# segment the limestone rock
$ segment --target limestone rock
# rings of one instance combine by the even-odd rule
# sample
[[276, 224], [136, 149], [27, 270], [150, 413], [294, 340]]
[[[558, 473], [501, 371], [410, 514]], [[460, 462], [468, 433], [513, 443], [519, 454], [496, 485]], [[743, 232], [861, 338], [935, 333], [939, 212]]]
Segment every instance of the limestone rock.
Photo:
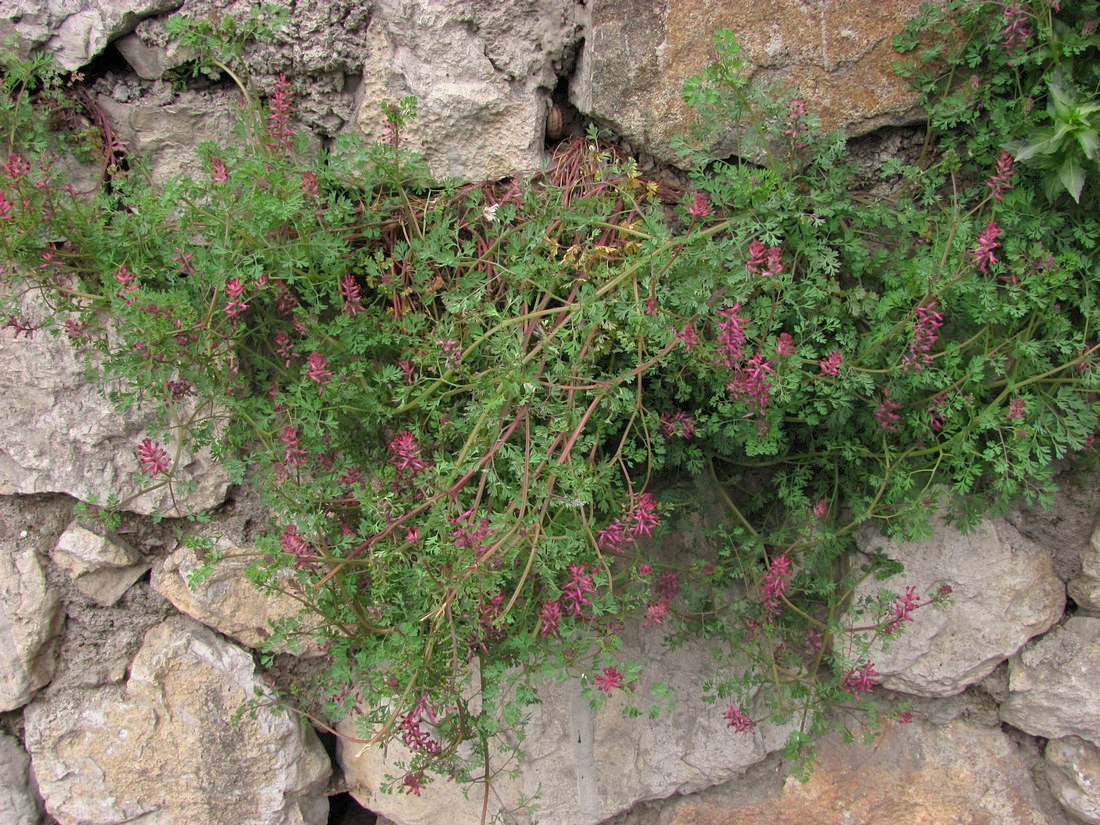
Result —
[[1047, 767], [1047, 777], [1052, 790], [1064, 808], [1078, 819], [1090, 825], [1100, 825], [1100, 749], [1076, 737], [1049, 740], [1045, 752]]
[[56, 664], [56, 644], [64, 623], [64, 616], [58, 596], [48, 588], [46, 578], [32, 542], [18, 536], [0, 541], [0, 711], [14, 710], [27, 703], [35, 692], [50, 682]]
[[379, 102], [395, 102], [409, 95], [417, 97], [417, 115], [403, 131], [408, 147], [424, 154], [435, 176], [474, 180], [494, 179], [537, 170], [543, 159], [543, 132], [550, 91], [578, 36], [573, 0], [524, 0], [503, 4], [489, 0], [438, 0], [429, 4], [412, 0], [380, 0], [365, 39], [365, 64], [356, 123], [368, 140], [382, 140], [387, 133]]
[[242, 715], [234, 726], [233, 715], [250, 701], [262, 686], [250, 654], [188, 619], [176, 616], [150, 630], [133, 662], [127, 685], [51, 692], [26, 709], [26, 738], [47, 810], [61, 822], [89, 825], [140, 821], [148, 825], [192, 825], [196, 823], [237, 822], [253, 825], [325, 825], [328, 805], [324, 792], [331, 768], [327, 755], [312, 730], [303, 728], [292, 714], [274, 714], [266, 706]]
[[[0, 445], [0, 495], [61, 492], [85, 501], [115, 492], [124, 497], [132, 490], [131, 481], [140, 471], [135, 451], [145, 433], [145, 422], [136, 414], [122, 414], [85, 378], [84, 365], [67, 340], [39, 330], [31, 338], [0, 335], [0, 397], [6, 401], [0, 408], [0, 429], [6, 434]], [[190, 494], [175, 497], [184, 512], [211, 508], [224, 501], [229, 479], [203, 455], [182, 455], [177, 474], [181, 480], [196, 480], [197, 486]], [[166, 487], [143, 494], [127, 504], [127, 510], [147, 514], [159, 509], [167, 515], [176, 515], [172, 495]], [[41, 308], [24, 301], [24, 314], [33, 322], [40, 318]]]
[[1074, 616], [1063, 625], [1027, 647], [1009, 663], [1009, 695], [1000, 710], [1002, 720], [1028, 733], [1049, 738], [1076, 736], [1100, 746], [1100, 660], [1100, 618]]
[[[152, 580], [153, 588], [184, 613], [252, 648], [262, 648], [272, 634], [271, 624], [298, 616], [303, 609], [303, 604], [288, 594], [262, 591], [247, 578], [245, 571], [255, 554], [254, 550], [226, 545], [222, 548], [226, 556], [213, 565], [213, 574], [190, 589], [187, 581], [201, 565], [195, 550], [182, 543], [155, 568]], [[319, 625], [319, 618], [313, 613], [302, 617], [303, 633], [296, 637], [295, 652], [307, 655], [319, 655], [321, 650], [309, 633]], [[287, 587], [294, 587], [294, 580], [287, 580]]]
[[905, 726], [885, 721], [881, 735], [870, 744], [846, 743], [835, 734], [818, 741], [816, 769], [806, 785], [792, 777], [761, 790], [744, 791], [740, 780], [693, 798], [677, 801], [660, 821], [668, 825], [802, 825], [809, 822], [831, 825], [904, 822], [919, 825], [971, 825], [975, 823], [1000, 823], [1016, 825], [1051, 825], [1062, 820], [1048, 816], [1037, 793], [1027, 765], [1013, 742], [1000, 729], [983, 727], [958, 720], [939, 727], [917, 721]]
[[870, 4], [856, 0], [815, 3], [791, 0], [763, 3], [731, 3], [720, 0], [664, 0], [641, 4], [627, 0], [591, 0], [585, 37], [569, 99], [581, 111], [606, 124], [638, 148], [670, 164], [679, 161], [670, 143], [674, 134], [685, 131], [691, 117], [682, 96], [684, 80], [701, 72], [711, 58], [713, 32], [721, 27], [734, 30], [750, 72], [778, 79], [799, 90], [808, 111], [818, 116], [825, 129], [843, 129], [852, 136], [884, 126], [913, 122], [918, 97], [891, 67], [898, 58], [890, 42], [922, 5], [922, 0], [889, 0]]
[[[726, 781], [784, 745], [788, 730], [762, 721], [754, 733], [733, 733], [722, 716], [723, 708], [701, 703], [701, 685], [714, 670], [706, 645], [694, 643], [670, 651], [660, 633], [642, 631], [640, 637], [627, 630], [620, 658], [645, 663], [633, 699], [641, 711], [641, 718], [626, 718], [627, 697], [617, 691], [598, 710], [593, 710], [578, 679], [538, 684], [539, 704], [529, 707], [518, 780], [509, 782], [504, 771], [494, 784], [490, 812], [514, 806], [520, 796], [537, 797], [539, 825], [585, 825], [600, 822], [645, 800], [694, 791]], [[391, 743], [387, 752], [341, 740], [337, 757], [345, 772], [350, 792], [363, 806], [401, 825], [439, 825], [480, 821], [481, 795], [477, 787], [465, 799], [462, 789], [442, 779], [425, 786], [421, 796], [379, 793], [384, 774], [403, 776], [394, 763], [408, 760], [408, 751]], [[659, 680], [668, 685], [671, 709], [652, 720], [646, 718], [652, 688]], [[356, 735], [355, 723], [345, 719], [340, 731]]]
[[938, 519], [930, 541], [899, 544], [863, 530], [856, 539], [864, 553], [881, 546], [885, 555], [905, 565], [903, 573], [882, 582], [871, 579], [862, 582], [855, 599], [874, 598], [882, 588], [901, 595], [912, 585], [922, 600], [945, 584], [953, 588], [951, 602], [941, 610], [930, 606], [914, 611], [900, 638], [890, 642], [887, 650], [878, 644], [870, 655], [884, 687], [921, 696], [938, 697], [954, 695], [989, 675], [999, 663], [1015, 653], [1031, 638], [1051, 628], [1062, 616], [1065, 602], [1064, 587], [1053, 571], [1050, 552], [1021, 535], [1012, 525], [1002, 520], [985, 521], [965, 535]]
[[167, 71], [178, 67], [194, 57], [191, 51], [172, 42], [161, 48], [147, 45], [137, 34], [129, 34], [115, 41], [115, 46], [138, 76], [146, 80], [159, 80]]
[[1092, 535], [1088, 548], [1082, 558], [1080, 575], [1069, 583], [1068, 592], [1080, 608], [1092, 611], [1100, 611], [1100, 527]]
[[11, 33], [17, 37], [23, 50], [42, 48], [53, 53], [59, 66], [66, 70], [75, 70], [87, 64], [116, 38], [131, 31], [140, 19], [178, 8], [183, 0], [7, 0], [0, 8], [0, 34]]
[[127, 143], [129, 149], [149, 162], [153, 184], [158, 185], [177, 177], [188, 177], [205, 181], [209, 174], [205, 169], [194, 147], [203, 142], [225, 143], [234, 139], [236, 100], [228, 93], [212, 96], [191, 92], [183, 92], [167, 105], [145, 100], [124, 103], [102, 95], [97, 101], [117, 134]]
[[77, 589], [104, 607], [114, 605], [132, 584], [150, 568], [150, 564], [143, 561], [135, 550], [120, 539], [99, 535], [73, 522], [59, 538], [52, 556], [53, 562], [68, 573]]
[[4, 733], [0, 732], [0, 821], [8, 825], [39, 825], [42, 808], [42, 801], [38, 794], [30, 768], [30, 761], [28, 756], [23, 750], [18, 741]]

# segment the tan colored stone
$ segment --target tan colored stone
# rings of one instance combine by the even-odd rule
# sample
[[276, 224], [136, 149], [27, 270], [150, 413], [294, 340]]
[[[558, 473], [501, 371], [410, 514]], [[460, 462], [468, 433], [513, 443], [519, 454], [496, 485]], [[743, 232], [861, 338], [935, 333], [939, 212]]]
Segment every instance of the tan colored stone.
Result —
[[57, 644], [65, 619], [58, 595], [49, 589], [44, 572], [32, 542], [21, 536], [0, 542], [0, 711], [13, 710], [27, 703], [36, 691], [48, 684], [55, 671]]
[[1100, 825], [1100, 749], [1076, 736], [1049, 740], [1045, 752], [1048, 781], [1054, 794], [1065, 809], [1078, 819], [1090, 825]]
[[[153, 570], [152, 583], [154, 589], [171, 602], [180, 611], [252, 648], [262, 649], [272, 635], [272, 624], [296, 618], [305, 609], [301, 601], [286, 593], [261, 590], [246, 576], [246, 569], [255, 557], [255, 550], [226, 544], [221, 548], [225, 555], [221, 560], [214, 563], [212, 576], [199, 581], [193, 591], [187, 583], [201, 565], [195, 550], [182, 543]], [[304, 655], [319, 655], [321, 651], [311, 632], [319, 626], [319, 618], [307, 611], [302, 617], [304, 632], [295, 637], [296, 644], [291, 651]], [[286, 584], [289, 589], [294, 587], [294, 581], [288, 578]]]
[[850, 135], [863, 134], [881, 126], [914, 121], [918, 97], [891, 67], [898, 58], [891, 41], [923, 4], [920, 0], [888, 0], [870, 4], [856, 0], [780, 0], [768, 3], [731, 3], [720, 0], [666, 0], [642, 5], [628, 0], [591, 0], [585, 41], [570, 94], [577, 108], [607, 124], [634, 145], [669, 163], [678, 161], [671, 138], [684, 131], [693, 118], [682, 97], [684, 80], [700, 73], [713, 57], [713, 33], [727, 27], [736, 34], [749, 73], [777, 79], [796, 89], [825, 129], [843, 129]]
[[275, 714], [267, 705], [248, 713], [248, 705], [264, 687], [250, 655], [189, 619], [176, 616], [150, 629], [133, 661], [127, 685], [55, 691], [31, 705], [25, 713], [26, 741], [47, 809], [59, 822], [98, 825], [139, 821], [146, 825], [195, 825], [209, 823], [248, 823], [252, 825], [324, 825], [327, 818], [326, 788], [332, 766], [316, 735], [292, 714]]
[[38, 795], [33, 776], [30, 771], [30, 760], [18, 741], [4, 733], [0, 732], [0, 821], [6, 825], [39, 825], [43, 801]]
[[[904, 564], [905, 571], [884, 581], [866, 579], [857, 590], [855, 601], [876, 598], [882, 589], [899, 595], [912, 585], [923, 602], [945, 584], [953, 588], [950, 603], [940, 609], [929, 606], [914, 611], [900, 638], [873, 646], [870, 657], [884, 687], [920, 696], [948, 697], [983, 679], [1033, 637], [1043, 633], [1061, 619], [1065, 604], [1065, 587], [1054, 573], [1050, 551], [1023, 536], [1014, 526], [1004, 520], [987, 520], [964, 534], [940, 518], [935, 521], [931, 539], [920, 542], [901, 542], [883, 539], [870, 530], [858, 533], [857, 542], [865, 554], [881, 547], [886, 556]], [[866, 624], [864, 617], [854, 617], [849, 623]]]
[[907, 725], [885, 722], [882, 735], [870, 744], [846, 743], [835, 734], [818, 741], [816, 769], [806, 785], [789, 776], [779, 791], [746, 800], [736, 783], [676, 804], [665, 822], [671, 825], [850, 825], [900, 823], [916, 825], [1051, 825], [1035, 791], [1027, 765], [1012, 742], [1001, 730], [955, 720], [941, 727], [917, 722]]
[[104, 607], [114, 605], [131, 585], [151, 567], [135, 550], [120, 539], [102, 536], [73, 522], [59, 538], [51, 557], [53, 561], [69, 575], [77, 589]]

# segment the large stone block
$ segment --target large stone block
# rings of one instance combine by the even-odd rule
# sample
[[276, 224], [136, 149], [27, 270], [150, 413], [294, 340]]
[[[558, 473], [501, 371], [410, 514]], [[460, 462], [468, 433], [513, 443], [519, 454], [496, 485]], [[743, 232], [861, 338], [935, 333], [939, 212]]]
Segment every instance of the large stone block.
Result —
[[883, 2], [778, 0], [766, 3], [731, 3], [720, 0], [663, 0], [642, 4], [628, 0], [591, 0], [584, 44], [570, 90], [570, 99], [579, 110], [598, 119], [639, 148], [668, 163], [680, 161], [671, 144], [674, 135], [685, 130], [693, 118], [682, 97], [684, 80], [701, 72], [713, 55], [712, 40], [715, 30], [727, 27], [735, 32], [750, 74], [781, 81], [798, 90], [809, 112], [818, 116], [825, 129], [842, 129], [852, 136], [883, 126], [913, 122], [917, 113], [917, 94], [891, 68], [898, 57], [892, 47], [892, 38], [921, 7], [923, 0], [887, 0]]
[[126, 685], [53, 691], [26, 709], [26, 741], [48, 811], [61, 822], [100, 825], [140, 821], [148, 825], [196, 825], [200, 823], [249, 823], [253, 825], [325, 825], [328, 807], [325, 792], [332, 764], [312, 729], [304, 728], [293, 714], [274, 714], [269, 706], [249, 713], [246, 706], [263, 686], [250, 654], [190, 620], [179, 616], [151, 628], [133, 661]]
[[954, 695], [989, 675], [999, 663], [1016, 653], [1028, 640], [1052, 627], [1062, 617], [1065, 603], [1064, 585], [1053, 572], [1051, 552], [1022, 535], [1006, 520], [987, 520], [965, 534], [939, 520], [935, 524], [932, 538], [923, 542], [898, 542], [886, 540], [867, 530], [856, 536], [860, 548], [867, 553], [880, 546], [887, 557], [903, 563], [905, 571], [885, 581], [864, 580], [854, 598], [874, 598], [882, 588], [901, 595], [909, 585], [923, 598], [947, 584], [952, 590], [951, 602], [943, 609], [924, 607], [912, 613], [912, 621], [903, 623], [903, 636], [890, 642], [887, 649], [877, 643], [870, 654], [884, 687], [920, 696], [939, 697]]

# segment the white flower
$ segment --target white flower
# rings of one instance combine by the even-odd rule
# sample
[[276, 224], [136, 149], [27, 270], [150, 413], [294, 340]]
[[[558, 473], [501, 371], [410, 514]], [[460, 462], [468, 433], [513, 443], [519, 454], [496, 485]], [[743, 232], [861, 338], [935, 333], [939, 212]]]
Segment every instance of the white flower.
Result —
[[496, 214], [500, 204], [493, 204], [493, 205], [484, 207], [482, 213], [485, 220], [491, 223], [496, 222]]

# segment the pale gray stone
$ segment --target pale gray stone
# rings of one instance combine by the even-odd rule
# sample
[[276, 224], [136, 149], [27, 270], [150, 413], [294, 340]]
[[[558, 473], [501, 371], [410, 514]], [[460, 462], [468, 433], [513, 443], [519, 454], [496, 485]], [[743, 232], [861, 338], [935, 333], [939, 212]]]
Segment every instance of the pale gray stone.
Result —
[[292, 577], [287, 577], [285, 582], [286, 592], [274, 592], [258, 589], [246, 575], [246, 568], [255, 559], [256, 549], [237, 547], [225, 542], [219, 549], [224, 556], [212, 566], [212, 574], [196, 582], [193, 590], [188, 583], [202, 564], [193, 549], [182, 543], [154, 569], [152, 581], [153, 588], [184, 613], [252, 648], [263, 649], [272, 634], [272, 624], [300, 617], [301, 631], [293, 636], [294, 645], [279, 649], [303, 655], [319, 655], [321, 651], [312, 634], [320, 625], [319, 615], [306, 611], [301, 600], [292, 595], [297, 586]]
[[1045, 750], [1047, 777], [1052, 791], [1066, 810], [1081, 821], [1093, 825], [1100, 825], [1100, 749], [1077, 737], [1066, 737], [1049, 741]]
[[1100, 747], [1100, 646], [1100, 618], [1073, 616], [1064, 624], [1027, 647], [1009, 662], [1009, 696], [999, 709], [1002, 720], [1030, 734], [1050, 738], [1077, 736]]
[[1070, 596], [1080, 608], [1091, 611], [1100, 611], [1100, 527], [1093, 533], [1087, 549], [1082, 555], [1080, 575], [1069, 583], [1068, 590]]
[[[700, 703], [701, 684], [712, 675], [714, 664], [705, 644], [696, 642], [670, 651], [657, 627], [636, 634], [628, 629], [620, 658], [645, 663], [632, 699], [617, 690], [596, 710], [582, 694], [582, 679], [578, 676], [561, 682], [549, 680], [537, 684], [540, 703], [529, 707], [515, 780], [502, 771], [494, 781], [489, 810], [496, 813], [514, 806], [521, 797], [538, 798], [535, 820], [542, 825], [591, 825], [623, 811], [641, 801], [694, 791], [727, 781], [783, 745], [790, 730], [762, 720], [754, 732], [733, 733], [723, 716], [724, 706]], [[482, 787], [473, 787], [467, 797], [455, 783], [438, 780], [424, 787], [421, 796], [379, 792], [386, 773], [402, 779], [395, 763], [409, 760], [408, 750], [392, 742], [386, 750], [341, 740], [337, 754], [352, 794], [365, 807], [401, 825], [439, 825], [481, 821]], [[669, 690], [668, 708], [653, 720], [646, 717], [656, 682], [663, 682]], [[343, 734], [362, 735], [350, 718], [339, 726]], [[641, 718], [628, 717], [623, 712], [631, 702], [641, 710]], [[746, 711], [762, 716], [761, 708], [751, 707]]]
[[13, 710], [26, 704], [39, 689], [48, 684], [55, 670], [57, 641], [64, 623], [64, 614], [57, 594], [49, 589], [43, 569], [31, 540], [27, 537], [19, 535], [0, 541], [0, 711]]
[[5, 0], [0, 6], [0, 33], [9, 33], [17, 38], [23, 51], [41, 48], [53, 53], [60, 67], [71, 71], [86, 65], [116, 38], [131, 31], [142, 18], [170, 11], [180, 6], [182, 0]]
[[[911, 585], [923, 602], [945, 585], [953, 588], [950, 603], [941, 609], [925, 606], [913, 612], [899, 639], [874, 645], [869, 656], [885, 688], [921, 696], [938, 697], [954, 695], [991, 674], [998, 664], [1017, 652], [1028, 640], [1052, 627], [1063, 615], [1065, 600], [1064, 586], [1054, 573], [1050, 552], [1027, 538], [1005, 520], [987, 520], [965, 534], [937, 518], [932, 539], [922, 542], [898, 542], [879, 537], [872, 531], [860, 531], [856, 542], [865, 554], [880, 546], [887, 557], [903, 563], [905, 571], [885, 581], [866, 579], [856, 591], [854, 603], [874, 598], [884, 589], [900, 595]], [[866, 624], [866, 618], [852, 615], [847, 623]], [[853, 651], [841, 648], [840, 652], [849, 656]]]
[[27, 744], [47, 810], [61, 822], [100, 825], [139, 821], [144, 825], [195, 825], [199, 823], [248, 823], [252, 825], [325, 825], [328, 805], [324, 792], [332, 769], [329, 760], [313, 730], [303, 727], [292, 713], [276, 714], [264, 705], [251, 714], [246, 706], [263, 686], [250, 654], [189, 619], [175, 616], [150, 630], [133, 662], [126, 685], [54, 691], [28, 707], [25, 718]]
[[73, 522], [59, 538], [51, 559], [69, 575], [77, 589], [102, 606], [113, 606], [137, 579], [150, 569], [151, 565], [141, 559], [137, 551], [116, 536], [112, 538], [95, 533]]
[[114, 129], [126, 142], [130, 150], [148, 161], [153, 185], [159, 185], [176, 178], [189, 177], [198, 180], [209, 180], [209, 174], [196, 150], [197, 144], [209, 142], [224, 145], [235, 140], [234, 126], [237, 118], [235, 111], [239, 109], [239, 95], [230, 93], [210, 95], [185, 90], [167, 105], [145, 100], [124, 103], [102, 95], [97, 101]]
[[39, 825], [42, 809], [42, 801], [38, 794], [33, 775], [30, 770], [30, 760], [16, 739], [0, 731], [0, 821], [6, 825]]
[[549, 94], [556, 84], [556, 66], [560, 67], [578, 37], [574, 3], [569, 0], [526, 0], [504, 4], [482, 0], [437, 0], [428, 4], [411, 0], [381, 0], [366, 35], [364, 69], [356, 125], [369, 141], [386, 137], [385, 121], [379, 106], [380, 102], [394, 103], [409, 95], [417, 97], [417, 115], [403, 131], [407, 147], [422, 153], [436, 176], [476, 180], [492, 179], [536, 171], [543, 161], [543, 134]]
[[[60, 492], [85, 501], [115, 493], [124, 499], [136, 491], [133, 485], [140, 472], [136, 452], [149, 422], [137, 413], [122, 414], [102, 395], [103, 387], [86, 380], [83, 362], [66, 339], [39, 330], [31, 338], [0, 335], [0, 396], [6, 400], [0, 408], [0, 429], [6, 434], [0, 445], [0, 495]], [[177, 515], [177, 505], [184, 513], [212, 508], [223, 501], [228, 487], [228, 476], [203, 453], [194, 456], [184, 451], [176, 468], [178, 480], [198, 482], [187, 496], [163, 486], [128, 500], [125, 509], [145, 515], [158, 510], [166, 515]], [[42, 306], [28, 299], [23, 302], [24, 315], [33, 323], [42, 320]]]
[[162, 78], [166, 72], [182, 65], [195, 57], [191, 51], [172, 42], [163, 47], [146, 45], [137, 34], [129, 34], [115, 41], [115, 46], [139, 77], [146, 80], [157, 80]]
[[[719, 28], [732, 28], [741, 44], [746, 75], [780, 80], [797, 89], [809, 112], [818, 116], [826, 129], [844, 129], [850, 135], [863, 134], [881, 126], [912, 122], [919, 115], [917, 95], [891, 66], [898, 59], [890, 40], [921, 7], [923, 0], [883, 0], [870, 4], [857, 0], [838, 0], [828, 3], [781, 0], [769, 3], [732, 3], [721, 0], [634, 2], [630, 0], [590, 0], [584, 44], [570, 90], [571, 103], [631, 142], [632, 146], [668, 163], [682, 162], [673, 147], [672, 136], [686, 131], [694, 116], [683, 101], [683, 81], [702, 71], [713, 57], [712, 34]], [[727, 155], [736, 144], [733, 140], [718, 153]]]

